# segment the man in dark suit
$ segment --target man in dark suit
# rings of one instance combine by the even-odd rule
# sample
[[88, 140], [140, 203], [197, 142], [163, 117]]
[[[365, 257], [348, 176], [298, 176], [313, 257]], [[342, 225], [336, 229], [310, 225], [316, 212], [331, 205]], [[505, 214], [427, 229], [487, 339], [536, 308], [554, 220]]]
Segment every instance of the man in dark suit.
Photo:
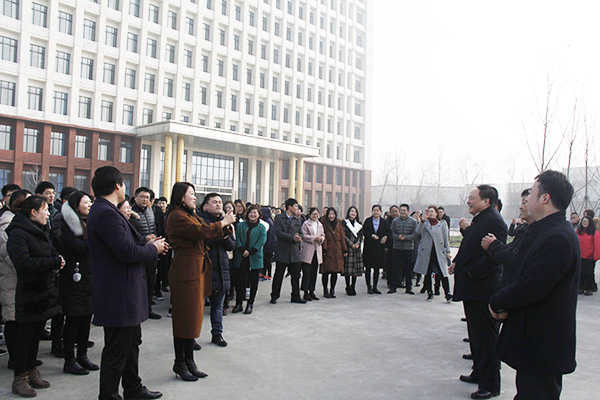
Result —
[[565, 214], [574, 193], [573, 187], [562, 173], [554, 171], [546, 171], [538, 176], [527, 199], [528, 212], [535, 221], [529, 227], [521, 244], [519, 255], [514, 266], [514, 272], [508, 284], [491, 297], [489, 307], [493, 317], [504, 322], [498, 343], [498, 357], [516, 370], [517, 400], [543, 399], [548, 400], [559, 399], [562, 388], [562, 375], [573, 372], [576, 366], [575, 354], [576, 334], [576, 310], [580, 271], [580, 248], [578, 238]]
[[275, 216], [274, 229], [277, 240], [277, 246], [275, 250], [275, 255], [276, 267], [272, 285], [271, 299], [270, 303], [275, 304], [279, 298], [283, 279], [286, 269], [288, 269], [291, 276], [291, 283], [292, 289], [291, 298], [291, 302], [303, 304], [307, 302], [300, 295], [300, 272], [301, 268], [300, 257], [300, 244], [302, 240], [300, 233], [302, 222], [296, 215], [298, 208], [298, 203], [295, 199], [291, 198], [284, 203], [287, 212]]
[[470, 192], [467, 202], [469, 213], [474, 216], [471, 225], [464, 230], [464, 237], [461, 243], [458, 253], [449, 269], [449, 273], [455, 273], [455, 285], [453, 301], [463, 301], [473, 358], [474, 370], [472, 376], [460, 376], [461, 381], [478, 382], [478, 390], [471, 394], [472, 399], [487, 399], [500, 394], [500, 362], [494, 355], [496, 344], [498, 339], [499, 323], [490, 316], [488, 309], [488, 302], [490, 298], [501, 286], [502, 265], [487, 254], [481, 246], [481, 241], [489, 232], [502, 242], [506, 242], [507, 234], [507, 227], [504, 221], [494, 206], [498, 198], [498, 192], [494, 187], [487, 185], [479, 185]]
[[118, 393], [119, 382], [122, 380], [125, 399], [155, 399], [161, 397], [162, 393], [149, 391], [141, 382], [138, 371], [139, 347], [141, 343], [141, 323], [148, 318], [148, 302], [145, 263], [151, 262], [164, 252], [167, 245], [161, 237], [148, 242], [136, 232], [116, 206], [125, 199], [125, 187], [120, 171], [113, 167], [107, 166], [96, 169], [92, 182], [92, 187], [96, 196], [96, 200], [90, 211], [87, 221], [87, 241], [94, 278], [93, 283], [93, 323], [98, 326], [103, 326], [105, 346], [102, 353], [100, 376], [100, 400], [121, 399]]

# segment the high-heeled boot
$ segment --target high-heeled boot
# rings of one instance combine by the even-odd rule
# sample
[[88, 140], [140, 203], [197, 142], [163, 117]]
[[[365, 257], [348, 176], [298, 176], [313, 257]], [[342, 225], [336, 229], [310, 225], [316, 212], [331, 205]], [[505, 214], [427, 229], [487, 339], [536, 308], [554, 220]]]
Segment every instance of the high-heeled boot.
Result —
[[186, 366], [186, 362], [182, 361], [175, 360], [175, 362], [172, 370], [175, 374], [177, 378], [177, 376], [181, 377], [182, 380], [187, 381], [197, 381], [199, 377], [197, 377], [190, 373], [190, 372], [187, 365]]
[[194, 360], [192, 359], [186, 359], [185, 362], [186, 365], [188, 370], [194, 377], [199, 378], [203, 378], [208, 376], [207, 374], [203, 372], [198, 370]]

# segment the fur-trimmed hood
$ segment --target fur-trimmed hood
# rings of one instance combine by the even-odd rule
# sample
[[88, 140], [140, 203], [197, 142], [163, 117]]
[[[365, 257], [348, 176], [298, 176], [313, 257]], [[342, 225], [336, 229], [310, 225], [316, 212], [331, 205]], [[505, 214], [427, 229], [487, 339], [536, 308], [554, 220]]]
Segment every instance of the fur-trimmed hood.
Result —
[[64, 221], [72, 232], [77, 236], [83, 236], [84, 232], [84, 228], [83, 227], [80, 219], [78, 215], [71, 207], [66, 201], [61, 208], [62, 217]]

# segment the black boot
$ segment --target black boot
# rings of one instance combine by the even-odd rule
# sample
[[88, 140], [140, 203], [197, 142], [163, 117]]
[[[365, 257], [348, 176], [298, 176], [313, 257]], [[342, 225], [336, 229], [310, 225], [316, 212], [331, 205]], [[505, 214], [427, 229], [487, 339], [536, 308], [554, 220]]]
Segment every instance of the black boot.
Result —
[[326, 298], [331, 298], [330, 294], [327, 288], [324, 288], [324, 295], [322, 295]]
[[244, 312], [244, 314], [251, 314], [253, 310], [253, 304], [248, 302], [246, 308]]
[[186, 362], [182, 361], [178, 361], [176, 360], [173, 367], [173, 372], [175, 373], [176, 377], [180, 376], [182, 380], [187, 381], [197, 381], [198, 379], [199, 378], [190, 373], [186, 364]]
[[237, 303], [233, 309], [232, 308], [232, 313], [238, 313], [243, 311], [243, 307], [242, 303]]
[[208, 376], [207, 374], [198, 370], [196, 365], [193, 359], [189, 359], [185, 361], [185, 363], [189, 372], [193, 377], [198, 378], [203, 378]]
[[374, 286], [373, 289], [373, 293], [376, 294], [383, 294], [378, 290], [377, 286]]
[[330, 297], [332, 298], [336, 298], [335, 291], [333, 287], [330, 291]]
[[373, 294], [374, 293], [372, 287], [369, 285], [367, 289], [367, 293], [369, 294]]
[[63, 368], [63, 372], [66, 373], [76, 375], [85, 375], [89, 374], [89, 371], [78, 363], [75, 359], [66, 360]]
[[82, 354], [77, 356], [77, 362], [84, 368], [91, 371], [95, 371], [99, 370], [99, 366], [91, 362], [88, 357], [87, 354]]

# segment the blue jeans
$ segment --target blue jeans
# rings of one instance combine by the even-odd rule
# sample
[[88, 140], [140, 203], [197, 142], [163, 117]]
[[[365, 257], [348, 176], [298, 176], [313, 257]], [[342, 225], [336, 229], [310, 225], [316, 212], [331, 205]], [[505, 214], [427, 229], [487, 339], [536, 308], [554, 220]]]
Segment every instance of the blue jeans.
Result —
[[222, 334], [223, 330], [223, 306], [226, 293], [221, 291], [213, 291], [209, 297], [211, 304], [210, 315], [212, 330], [211, 328], [211, 333], [213, 336]]

